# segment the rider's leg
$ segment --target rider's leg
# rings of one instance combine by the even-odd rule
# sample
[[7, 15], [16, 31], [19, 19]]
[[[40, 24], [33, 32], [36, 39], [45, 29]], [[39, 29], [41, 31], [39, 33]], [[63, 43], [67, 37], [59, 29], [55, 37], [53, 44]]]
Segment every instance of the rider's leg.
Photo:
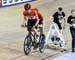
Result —
[[31, 35], [31, 33], [33, 25], [31, 20], [28, 20], [27, 22], [27, 26], [28, 34]]
[[40, 34], [43, 34], [43, 24], [41, 24], [37, 26], [40, 28]]
[[[40, 20], [38, 26], [39, 28], [40, 26], [40, 31], [42, 35], [43, 33], [43, 22], [44, 21]], [[35, 34], [38, 35], [38, 32], [36, 28], [34, 28]], [[35, 22], [36, 22], [36, 21], [35, 20]]]

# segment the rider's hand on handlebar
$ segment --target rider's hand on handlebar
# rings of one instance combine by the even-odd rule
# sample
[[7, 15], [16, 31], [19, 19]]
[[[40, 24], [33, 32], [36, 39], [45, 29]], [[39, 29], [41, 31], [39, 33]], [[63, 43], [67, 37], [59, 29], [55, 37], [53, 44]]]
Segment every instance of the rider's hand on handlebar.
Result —
[[24, 24], [21, 24], [21, 27], [24, 27]]
[[21, 27], [27, 27], [27, 25], [26, 24], [22, 24]]
[[35, 25], [34, 28], [38, 29], [37, 28], [39, 27]]

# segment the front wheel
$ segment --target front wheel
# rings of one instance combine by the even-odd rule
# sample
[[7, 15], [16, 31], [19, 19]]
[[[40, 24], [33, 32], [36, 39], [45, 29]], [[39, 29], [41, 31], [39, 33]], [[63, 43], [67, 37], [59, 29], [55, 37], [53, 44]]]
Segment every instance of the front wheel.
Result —
[[44, 50], [45, 40], [45, 35], [43, 33], [41, 36], [40, 34], [39, 45], [39, 50], [42, 54]]
[[28, 35], [25, 39], [24, 42], [24, 51], [25, 55], [28, 55], [29, 54], [31, 50], [32, 42], [31, 36]]

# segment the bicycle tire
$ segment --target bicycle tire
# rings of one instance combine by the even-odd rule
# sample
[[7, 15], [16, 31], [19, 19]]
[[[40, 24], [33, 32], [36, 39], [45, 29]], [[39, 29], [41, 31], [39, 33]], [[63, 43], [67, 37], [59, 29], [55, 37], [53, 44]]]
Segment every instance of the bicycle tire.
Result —
[[44, 35], [40, 35], [39, 44], [39, 50], [42, 54], [44, 50], [45, 40], [45, 35], [43, 34]]
[[29, 54], [31, 50], [32, 43], [32, 39], [30, 35], [29, 35], [25, 38], [24, 43], [24, 51], [25, 55], [29, 55]]

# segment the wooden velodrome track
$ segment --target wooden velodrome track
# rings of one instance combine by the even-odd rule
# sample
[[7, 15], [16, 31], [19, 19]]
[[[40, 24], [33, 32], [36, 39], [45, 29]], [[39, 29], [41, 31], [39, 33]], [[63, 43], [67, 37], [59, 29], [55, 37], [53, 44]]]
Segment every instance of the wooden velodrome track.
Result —
[[[22, 24], [23, 16], [22, 17], [23, 5], [25, 4], [21, 4], [21, 5], [12, 6], [10, 7], [0, 8], [0, 60], [52, 60], [53, 58], [63, 54], [67, 52], [63, 52], [63, 53], [57, 50], [53, 50], [49, 48], [46, 48], [44, 52], [44, 53], [41, 54], [37, 49], [37, 51], [33, 51], [33, 49], [29, 56], [25, 56], [23, 50], [23, 45], [24, 41], [23, 43], [25, 37], [27, 33], [26, 28], [21, 28], [20, 25]], [[70, 15], [70, 10], [75, 8], [75, 0], [38, 0], [40, 1], [31, 2], [32, 7], [37, 7], [43, 15], [44, 17], [44, 21], [45, 19], [44, 24], [44, 33], [47, 35], [48, 30], [50, 25], [50, 23], [49, 19], [52, 14], [56, 11], [58, 10], [56, 9], [60, 6], [63, 7], [64, 10], [66, 14], [66, 17]], [[71, 37], [69, 31], [68, 25], [66, 23], [66, 29], [64, 31], [64, 35], [66, 42], [66, 44], [67, 48], [71, 48]]]

